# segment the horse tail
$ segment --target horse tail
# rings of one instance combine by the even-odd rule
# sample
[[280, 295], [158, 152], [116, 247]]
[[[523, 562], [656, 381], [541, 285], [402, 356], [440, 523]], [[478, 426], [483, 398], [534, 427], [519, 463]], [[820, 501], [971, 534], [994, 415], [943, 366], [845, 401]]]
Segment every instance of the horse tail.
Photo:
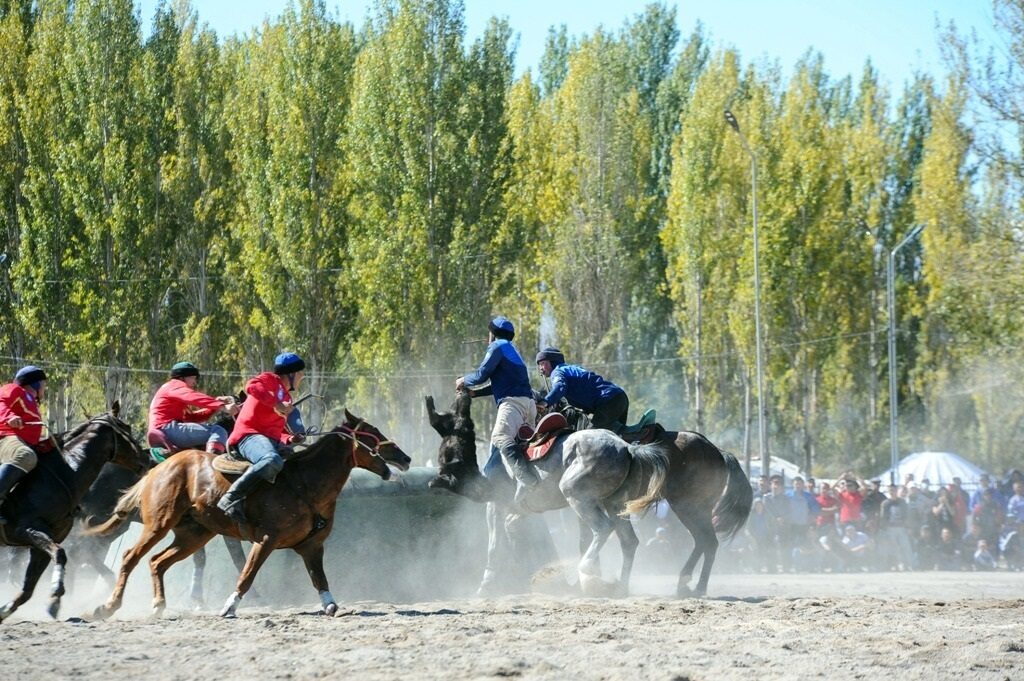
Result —
[[91, 525], [92, 517], [86, 519], [83, 534], [87, 536], [104, 535], [109, 534], [121, 526], [140, 505], [147, 477], [143, 477], [123, 494], [119, 500], [112, 514], [106, 521], [96, 525]]
[[638, 470], [647, 475], [648, 479], [646, 493], [642, 496], [627, 502], [621, 515], [638, 514], [643, 512], [663, 498], [663, 490], [668, 477], [669, 459], [661, 443], [653, 443], [644, 445], [629, 445], [628, 449], [632, 458], [630, 469], [631, 475], [635, 466], [640, 466]]
[[728, 470], [728, 478], [725, 491], [715, 507], [713, 514], [715, 532], [724, 534], [726, 538], [732, 538], [741, 530], [751, 512], [753, 499], [753, 492], [747, 477], [735, 456], [729, 452], [721, 451]]

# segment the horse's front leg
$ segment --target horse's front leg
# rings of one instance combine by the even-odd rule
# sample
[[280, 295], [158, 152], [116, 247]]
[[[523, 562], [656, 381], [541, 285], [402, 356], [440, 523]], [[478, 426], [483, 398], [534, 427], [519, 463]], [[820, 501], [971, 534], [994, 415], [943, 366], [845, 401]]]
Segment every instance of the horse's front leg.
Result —
[[227, 600], [220, 613], [221, 617], [235, 617], [237, 608], [241, 600], [251, 587], [257, 573], [276, 546], [276, 538], [266, 535], [259, 542], [254, 542], [236, 586], [236, 590]]
[[302, 558], [313, 585], [316, 589], [320, 598], [325, 615], [336, 616], [338, 612], [338, 606], [330, 590], [324, 569], [323, 560], [324, 553], [323, 540], [319, 539], [296, 547], [295, 550]]
[[[225, 546], [234, 565], [240, 575], [245, 566], [247, 558], [245, 551], [240, 540], [226, 536], [225, 535], [223, 538]], [[259, 599], [260, 595], [256, 589], [252, 588], [250, 591], [250, 598]]]
[[622, 596], [628, 595], [631, 572], [639, 542], [637, 535], [628, 517], [623, 517], [606, 508], [614, 525], [614, 530], [619, 540], [622, 554], [622, 564], [618, 590]]
[[486, 518], [488, 534], [487, 560], [483, 577], [477, 591], [477, 596], [484, 597], [496, 595], [499, 590], [499, 565], [508, 553], [508, 539], [505, 529], [506, 513], [494, 502], [487, 502], [486, 507]]
[[0, 607], [0, 623], [26, 602], [30, 599], [39, 580], [50, 560], [50, 555], [44, 551], [32, 547], [21, 590], [12, 601]]

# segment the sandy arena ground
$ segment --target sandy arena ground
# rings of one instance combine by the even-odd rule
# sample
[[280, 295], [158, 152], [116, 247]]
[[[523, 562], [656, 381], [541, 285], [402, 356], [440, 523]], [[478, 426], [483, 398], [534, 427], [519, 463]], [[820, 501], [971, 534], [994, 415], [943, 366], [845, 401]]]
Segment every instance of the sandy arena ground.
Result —
[[318, 606], [277, 610], [243, 606], [237, 620], [222, 620], [213, 614], [170, 610], [160, 621], [151, 621], [136, 612], [101, 623], [42, 620], [45, 590], [0, 627], [0, 667], [10, 679], [302, 679], [325, 678], [392, 679], [464, 679], [506, 677], [556, 679], [787, 679], [804, 678], [855, 679], [1024, 679], [1024, 574], [1000, 572], [813, 575], [713, 575], [709, 600], [670, 598], [670, 578], [637, 578], [633, 596], [619, 600], [537, 595], [482, 599], [473, 598], [403, 604], [364, 602], [342, 604], [343, 616], [331, 619], [318, 614]]

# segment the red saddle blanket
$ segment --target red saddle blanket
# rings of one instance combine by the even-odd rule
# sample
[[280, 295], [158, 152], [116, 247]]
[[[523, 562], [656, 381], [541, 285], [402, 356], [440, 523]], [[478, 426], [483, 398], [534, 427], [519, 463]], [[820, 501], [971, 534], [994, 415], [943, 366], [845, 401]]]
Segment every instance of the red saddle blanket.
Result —
[[543, 417], [538, 423], [535, 431], [531, 437], [526, 449], [527, 460], [534, 461], [539, 460], [548, 454], [558, 435], [568, 428], [568, 424], [564, 416], [557, 412], [552, 412]]

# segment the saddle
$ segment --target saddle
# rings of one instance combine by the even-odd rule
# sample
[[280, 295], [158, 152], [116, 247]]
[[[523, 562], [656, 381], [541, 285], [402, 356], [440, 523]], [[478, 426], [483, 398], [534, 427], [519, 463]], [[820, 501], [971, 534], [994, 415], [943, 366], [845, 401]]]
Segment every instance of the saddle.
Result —
[[[559, 434], [569, 429], [567, 420], [561, 413], [553, 412], [543, 417], [538, 423], [536, 429], [531, 432], [527, 438], [526, 456], [529, 461], [536, 461], [543, 458], [547, 455]], [[519, 435], [523, 435], [522, 427]]]
[[631, 444], [648, 444], [657, 439], [663, 429], [656, 421], [656, 410], [652, 409], [647, 409], [637, 423], [630, 426], [626, 426], [619, 434], [622, 439]]
[[[241, 475], [253, 465], [241, 455], [236, 448], [232, 446], [228, 452], [215, 456], [211, 463], [212, 467], [217, 471], [225, 475]], [[286, 462], [299, 457], [305, 450], [297, 451], [290, 447], [282, 447], [278, 452]]]
[[166, 460], [170, 456], [180, 450], [173, 446], [161, 430], [154, 428], [150, 428], [147, 433], [147, 442], [149, 446], [149, 454], [152, 460], [156, 463], [160, 463]]

